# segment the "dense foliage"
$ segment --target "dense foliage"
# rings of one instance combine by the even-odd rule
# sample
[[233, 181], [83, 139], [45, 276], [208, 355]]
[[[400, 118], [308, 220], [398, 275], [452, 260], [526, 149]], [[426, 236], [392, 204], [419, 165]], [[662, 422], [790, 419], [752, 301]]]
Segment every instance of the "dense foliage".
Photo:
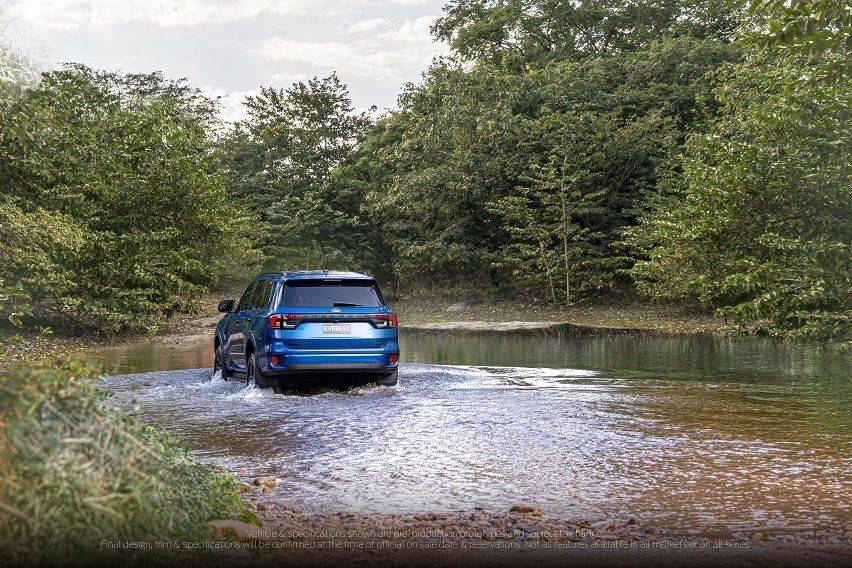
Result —
[[330, 265], [348, 261], [359, 252], [358, 244], [364, 240], [363, 225], [360, 221], [358, 200], [335, 187], [332, 181], [333, 172], [353, 151], [369, 124], [369, 119], [362, 113], [355, 113], [347, 89], [334, 74], [326, 78], [295, 84], [289, 89], [261, 88], [260, 93], [245, 100], [249, 118], [238, 124], [221, 143], [229, 158], [228, 178], [230, 187], [252, 207], [264, 223], [264, 230], [255, 233], [255, 243], [264, 254], [264, 261], [268, 268], [313, 268], [319, 264]]
[[0, 307], [10, 320], [85, 317], [90, 323], [119, 329], [181, 308], [200, 288], [261, 258], [268, 268], [326, 267], [366, 270], [407, 290], [430, 287], [519, 296], [562, 305], [615, 296], [690, 300], [732, 318], [744, 330], [813, 337], [846, 337], [850, 331], [849, 47], [852, 42], [849, 8], [835, 0], [728, 2], [721, 0], [563, 1], [559, 0], [450, 0], [432, 32], [452, 48], [452, 55], [434, 61], [419, 83], [405, 86], [396, 109], [376, 120], [354, 109], [346, 87], [334, 74], [282, 89], [263, 88], [246, 101], [249, 116], [218, 138], [214, 104], [192, 89], [154, 74], [120, 76], [74, 67], [44, 75], [38, 83], [21, 88], [22, 66], [9, 58], [0, 98]]
[[409, 282], [430, 278], [473, 287], [502, 287], [565, 303], [587, 293], [622, 287], [628, 283], [621, 272], [633, 265], [621, 240], [621, 228], [633, 222], [647, 192], [654, 190], [670, 154], [683, 140], [686, 130], [715, 109], [710, 83], [704, 78], [707, 71], [735, 57], [736, 50], [720, 43], [684, 37], [653, 43], [643, 50], [573, 61], [555, 61], [521, 74], [483, 64], [469, 71], [450, 64], [433, 67], [424, 86], [410, 89], [401, 99], [402, 110], [379, 123], [376, 137], [363, 144], [353, 176], [367, 187], [367, 199], [374, 216], [384, 219], [383, 244], [391, 251], [397, 277]]
[[852, 293], [850, 237], [852, 233], [852, 196], [848, 184], [850, 148], [847, 85], [828, 86], [802, 77], [805, 69], [791, 61], [779, 61], [769, 69], [746, 64], [731, 68], [720, 96], [726, 103], [725, 112], [709, 134], [692, 137], [685, 160], [684, 188], [664, 203], [636, 232], [636, 240], [650, 244], [650, 260], [637, 264], [635, 272], [648, 292], [665, 297], [696, 297], [747, 326], [777, 330], [797, 329], [809, 335], [839, 335], [850, 322]]
[[432, 29], [437, 38], [447, 41], [461, 59], [495, 63], [509, 59], [519, 66], [557, 60], [575, 59], [638, 50], [666, 36], [685, 36], [722, 39], [730, 35], [734, 24], [725, 0], [660, 0], [656, 1], [608, 0], [581, 0], [574, 2], [559, 0], [451, 0], [444, 9], [444, 13]]
[[183, 444], [172, 436], [135, 422], [115, 407], [103, 403], [104, 394], [97, 390], [89, 369], [70, 365], [52, 369], [21, 369], [0, 374], [0, 535], [0, 556], [15, 565], [80, 564], [95, 556], [102, 559], [110, 552], [99, 548], [101, 540], [160, 540], [204, 538], [204, 521], [238, 516], [253, 520], [231, 487], [231, 479], [216, 474], [190, 459]]
[[23, 316], [65, 326], [94, 325], [107, 329], [150, 327], [160, 316], [181, 309], [199, 291], [252, 257], [242, 235], [249, 219], [229, 200], [220, 163], [209, 136], [216, 116], [216, 106], [194, 89], [157, 75], [124, 75], [96, 72], [81, 66], [72, 66], [45, 74], [33, 86], [0, 83], [0, 309], [16, 323]]
[[[849, 247], [850, 227], [848, 79], [849, 13], [834, 1], [755, 2], [738, 5], [712, 0], [619, 2], [540, 0], [452, 0], [432, 31], [453, 48], [453, 55], [435, 62], [419, 84], [406, 86], [397, 108], [367, 129], [339, 85], [318, 81], [249, 101], [252, 115], [233, 137], [255, 148], [230, 160], [233, 170], [265, 178], [258, 187], [276, 188], [273, 203], [258, 201], [270, 222], [272, 240], [289, 242], [273, 257], [339, 267], [364, 268], [410, 288], [426, 286], [518, 294], [562, 305], [610, 294], [690, 299], [733, 318], [743, 329], [821, 337], [842, 337], [849, 333]], [[315, 148], [328, 148], [329, 133], [336, 133], [333, 160], [318, 158], [320, 174], [291, 181], [311, 151], [288, 142], [293, 136]], [[335, 108], [311, 124], [291, 109]], [[340, 93], [336, 107], [325, 102], [334, 88]], [[263, 158], [245, 171], [246, 155]], [[310, 220], [314, 233], [293, 219]], [[289, 214], [276, 217], [275, 206]]]
[[852, 323], [852, 192], [849, 185], [851, 147], [848, 80], [827, 81], [818, 64], [787, 57], [768, 62], [751, 60], [724, 71], [719, 97], [726, 106], [708, 134], [692, 136], [686, 150], [682, 188], [662, 200], [634, 233], [634, 241], [649, 252], [649, 260], [637, 263], [634, 272], [643, 291], [659, 297], [696, 297], [747, 329], [775, 332], [793, 332], [816, 337], [843, 337]]
[[742, 19], [741, 34], [748, 41], [800, 54], [818, 56], [846, 56], [834, 59], [848, 70], [848, 56], [852, 43], [852, 10], [847, 0], [755, 0], [748, 2], [740, 0], [740, 4], [748, 6], [748, 12], [752, 17]]
[[634, 271], [641, 289], [658, 297], [697, 297], [701, 302], [734, 319], [743, 329], [821, 338], [848, 337], [852, 323], [852, 196], [850, 185], [852, 146], [852, 122], [849, 111], [850, 77], [842, 71], [848, 63], [849, 15], [828, 2], [780, 4], [768, 1], [766, 14], [751, 10], [758, 16], [744, 22], [746, 40], [764, 44], [768, 49], [751, 51], [745, 62], [720, 70], [717, 94], [725, 106], [709, 133], [691, 136], [683, 160], [684, 174], [672, 196], [660, 196], [641, 225], [633, 233], [633, 242], [648, 252], [649, 258], [637, 264]]

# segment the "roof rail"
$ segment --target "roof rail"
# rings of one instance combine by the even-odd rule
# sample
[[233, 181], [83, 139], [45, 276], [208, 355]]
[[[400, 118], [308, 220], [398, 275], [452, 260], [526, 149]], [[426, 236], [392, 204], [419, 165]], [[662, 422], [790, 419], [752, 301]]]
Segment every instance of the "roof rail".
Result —
[[370, 278], [368, 275], [360, 273], [342, 270], [336, 270], [323, 269], [319, 270], [292, 270], [270, 271], [263, 272], [258, 276], [294, 276], [308, 274], [340, 274], [341, 276], [358, 277], [366, 277]]

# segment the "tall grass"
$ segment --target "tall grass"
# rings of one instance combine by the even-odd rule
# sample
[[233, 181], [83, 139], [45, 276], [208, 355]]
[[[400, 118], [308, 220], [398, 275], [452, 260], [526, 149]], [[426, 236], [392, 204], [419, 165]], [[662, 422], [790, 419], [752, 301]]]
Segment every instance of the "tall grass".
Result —
[[143, 540], [190, 539], [203, 536], [205, 520], [249, 515], [231, 487], [231, 479], [218, 475], [188, 458], [185, 447], [176, 437], [143, 425], [127, 417], [123, 412], [105, 403], [105, 395], [95, 387], [92, 370], [78, 364], [61, 364], [54, 368], [22, 368], [0, 374], [0, 558], [11, 559], [16, 563], [36, 564], [91, 559], [99, 549], [101, 540]]

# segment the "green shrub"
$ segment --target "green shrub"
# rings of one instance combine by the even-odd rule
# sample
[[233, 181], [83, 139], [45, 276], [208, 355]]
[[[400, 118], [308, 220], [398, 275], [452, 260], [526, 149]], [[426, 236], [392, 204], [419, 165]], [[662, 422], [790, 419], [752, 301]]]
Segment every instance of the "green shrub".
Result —
[[0, 556], [31, 565], [65, 559], [84, 559], [97, 550], [101, 540], [156, 540], [203, 537], [205, 520], [248, 515], [231, 486], [231, 479], [216, 474], [188, 458], [185, 446], [174, 436], [137, 423], [117, 409], [105, 403], [105, 395], [96, 388], [89, 369], [71, 364], [55, 368], [22, 368], [0, 375]]
[[153, 328], [162, 317], [187, 308], [201, 290], [216, 283], [219, 278], [241, 272], [256, 260], [248, 239], [250, 217], [231, 199], [225, 186], [224, 169], [211, 137], [217, 127], [216, 104], [181, 82], [166, 81], [160, 74], [130, 75], [97, 72], [82, 66], [69, 66], [63, 70], [43, 74], [39, 82], [25, 87], [0, 82], [0, 275], [0, 304], [0, 315], [16, 320], [30, 314], [32, 321], [80, 325], [106, 330]]
[[852, 192], [850, 188], [850, 115], [848, 110], [849, 80], [825, 81], [818, 62], [803, 63], [792, 57], [748, 61], [725, 72], [719, 94], [725, 105], [723, 114], [709, 133], [692, 136], [683, 160], [684, 186], [668, 200], [663, 200], [632, 236], [635, 243], [647, 250], [648, 260], [638, 263], [633, 272], [642, 290], [658, 297], [695, 297], [749, 331], [814, 338], [845, 339], [852, 335], [852, 239]]

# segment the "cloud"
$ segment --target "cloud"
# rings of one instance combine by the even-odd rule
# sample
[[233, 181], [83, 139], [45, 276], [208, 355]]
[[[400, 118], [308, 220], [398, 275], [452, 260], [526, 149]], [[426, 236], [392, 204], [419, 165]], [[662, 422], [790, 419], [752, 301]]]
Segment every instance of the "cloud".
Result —
[[242, 91], [233, 91], [229, 92], [223, 89], [215, 87], [206, 86], [201, 88], [202, 93], [207, 96], [213, 98], [218, 98], [221, 106], [219, 114], [220, 118], [226, 122], [232, 123], [247, 118], [247, 110], [244, 105], [244, 101], [247, 96], [256, 96], [260, 94], [260, 89], [256, 88]]
[[419, 17], [413, 20], [406, 20], [397, 28], [378, 35], [377, 39], [381, 41], [387, 41], [403, 43], [420, 44], [426, 41], [432, 43], [432, 38], [430, 28], [437, 18], [433, 16], [428, 15]]
[[316, 75], [324, 76], [336, 70], [351, 88], [354, 101], [366, 108], [375, 103], [381, 107], [393, 106], [400, 83], [416, 80], [436, 55], [446, 53], [446, 45], [432, 40], [429, 29], [445, 0], [0, 0], [0, 25], [4, 19], [17, 34], [13, 45], [30, 54], [29, 43], [43, 47], [45, 69], [61, 61], [79, 61], [96, 68], [142, 71], [160, 69], [169, 76], [188, 77], [197, 84], [218, 86], [215, 95], [223, 97], [223, 116], [232, 121], [244, 115], [242, 98], [253, 91], [241, 91], [259, 84], [285, 88]]
[[310, 64], [326, 69], [361, 77], [366, 77], [383, 80], [402, 81], [409, 80], [427, 66], [434, 56], [445, 51], [442, 45], [434, 42], [428, 30], [435, 16], [424, 16], [413, 20], [407, 20], [395, 28], [378, 33], [367, 39], [356, 40], [346, 43], [338, 41], [304, 41], [278, 36], [267, 39], [250, 52], [275, 61], [293, 61]]
[[388, 20], [384, 18], [372, 18], [359, 21], [352, 24], [346, 28], [345, 33], [352, 34], [362, 33], [372, 31], [388, 24]]
[[279, 72], [270, 76], [270, 81], [275, 84], [281, 84], [289, 86], [295, 83], [307, 81], [309, 78], [307, 74], [302, 72]]
[[349, 7], [341, 9], [341, 4], [332, 0], [111, 0], [6, 0], [5, 11], [9, 17], [49, 28], [74, 29], [84, 26], [106, 26], [118, 23], [147, 23], [163, 27], [192, 26], [209, 23], [232, 22], [256, 17], [264, 14], [281, 16], [320, 13], [325, 15], [347, 12]]

